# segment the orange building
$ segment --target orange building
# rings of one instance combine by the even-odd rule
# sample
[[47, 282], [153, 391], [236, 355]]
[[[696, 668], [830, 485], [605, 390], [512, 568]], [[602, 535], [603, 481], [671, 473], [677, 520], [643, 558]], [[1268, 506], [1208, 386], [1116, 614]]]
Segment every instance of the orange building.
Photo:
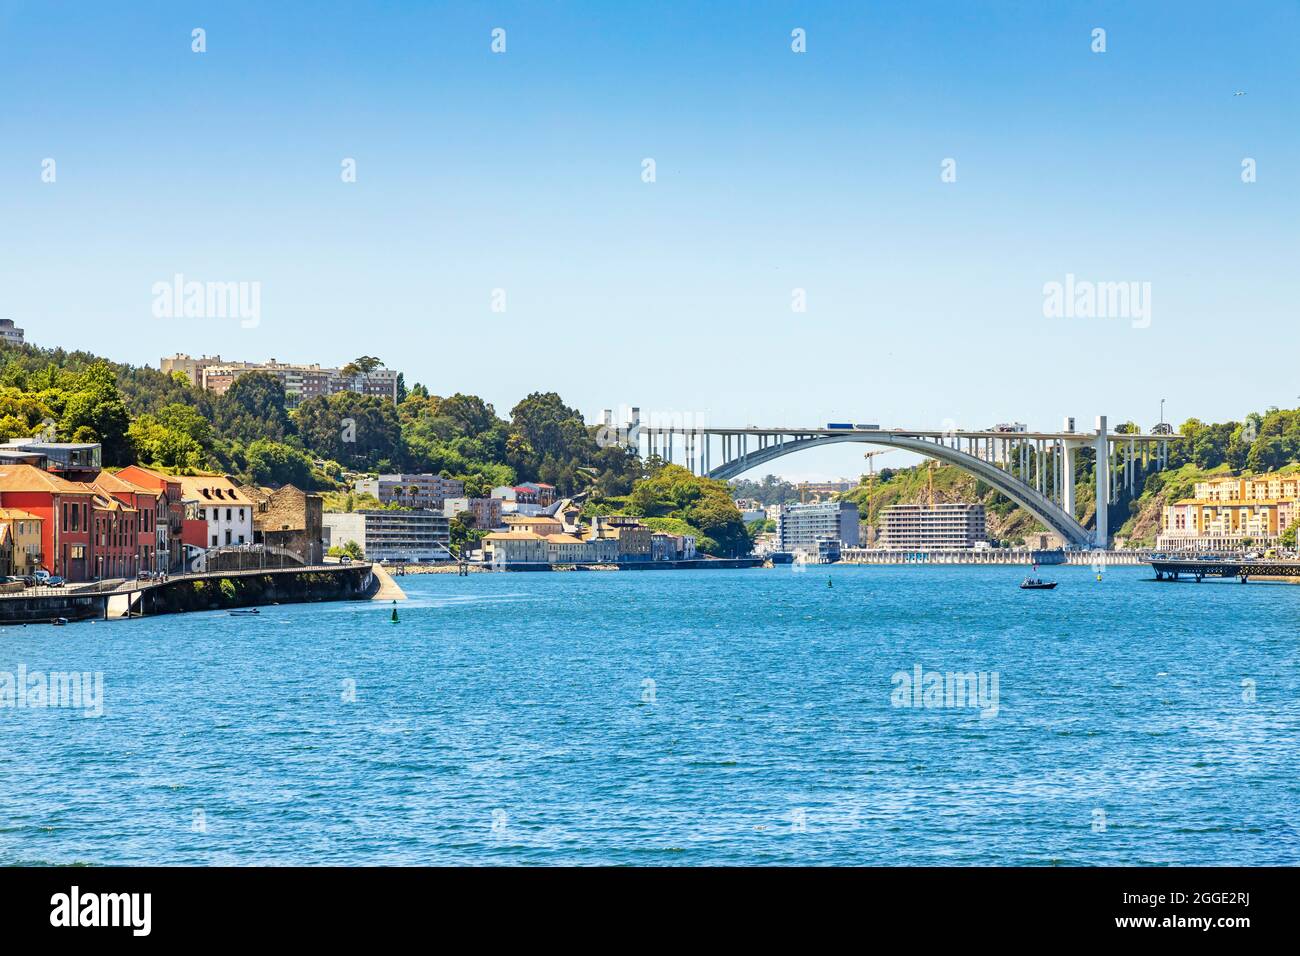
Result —
[[104, 471], [97, 476], [92, 486], [102, 494], [136, 510], [137, 524], [134, 530], [136, 559], [136, 571], [166, 570], [158, 564], [159, 540], [156, 526], [160, 512], [165, 523], [165, 490], [147, 487], [125, 480], [120, 476]]
[[156, 566], [151, 570], [168, 571], [177, 569], [181, 566], [184, 511], [182, 486], [179, 479], [138, 465], [130, 465], [117, 472], [116, 477], [128, 483], [161, 492], [163, 496], [156, 513], [155, 530]]
[[18, 509], [35, 516], [41, 523], [41, 547], [38, 566], [70, 581], [79, 582], [90, 580], [93, 573], [90, 559], [93, 492], [86, 485], [68, 481], [28, 464], [0, 465], [0, 507]]

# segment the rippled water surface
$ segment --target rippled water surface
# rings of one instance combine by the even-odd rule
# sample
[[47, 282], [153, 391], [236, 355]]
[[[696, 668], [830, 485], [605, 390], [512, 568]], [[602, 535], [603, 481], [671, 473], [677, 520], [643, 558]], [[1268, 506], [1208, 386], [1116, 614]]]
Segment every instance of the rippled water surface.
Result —
[[[832, 569], [425, 576], [400, 579], [410, 596], [393, 625], [388, 605], [357, 603], [265, 608], [256, 619], [214, 612], [134, 621], [0, 628], [0, 671], [102, 671], [106, 696], [102, 718], [63, 709], [0, 707], [0, 863], [185, 864], [1292, 864], [1300, 862], [1300, 646], [1296, 643], [1300, 587], [1226, 582], [1155, 584], [1146, 568], [1112, 569], [1099, 584], [1085, 568], [1046, 568], [1056, 592], [1019, 592], [1022, 567], [836, 567]], [[997, 709], [893, 707], [893, 674], [922, 671], [997, 673]]]

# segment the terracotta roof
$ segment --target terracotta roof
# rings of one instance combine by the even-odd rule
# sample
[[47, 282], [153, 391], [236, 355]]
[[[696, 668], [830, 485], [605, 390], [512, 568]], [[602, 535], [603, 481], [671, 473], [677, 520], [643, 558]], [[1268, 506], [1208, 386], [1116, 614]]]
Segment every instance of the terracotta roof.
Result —
[[47, 492], [59, 494], [91, 494], [94, 492], [83, 484], [72, 482], [30, 465], [16, 464], [0, 466], [0, 492]]
[[119, 493], [142, 494], [147, 494], [155, 497], [164, 493], [159, 489], [148, 488], [127, 481], [112, 473], [102, 470], [90, 484], [101, 491], [107, 492], [111, 494]]
[[187, 500], [194, 500], [203, 504], [251, 506], [253, 504], [228, 477], [221, 475], [214, 476], [181, 476], [177, 479], [181, 485], [183, 497]]
[[20, 509], [0, 507], [0, 521], [19, 520], [30, 520], [43, 521], [40, 517]]
[[541, 541], [546, 540], [541, 536], [531, 532], [492, 532], [485, 536], [485, 540], [520, 540]]
[[170, 476], [137, 464], [124, 467], [118, 474], [125, 472], [131, 472], [164, 483], [178, 483], [179, 479], [175, 476]]
[[559, 544], [583, 544], [583, 540], [568, 534], [551, 534], [546, 536], [546, 540], [550, 543]]
[[96, 510], [103, 511], [118, 511], [135, 513], [138, 510], [125, 504], [110, 496], [106, 495], [94, 494], [93, 506]]

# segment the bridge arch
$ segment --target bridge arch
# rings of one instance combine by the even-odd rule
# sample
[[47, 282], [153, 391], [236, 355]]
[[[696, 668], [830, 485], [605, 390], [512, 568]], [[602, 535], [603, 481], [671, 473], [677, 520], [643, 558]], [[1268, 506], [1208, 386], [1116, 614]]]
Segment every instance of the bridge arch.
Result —
[[843, 434], [811, 436], [771, 445], [740, 456], [708, 471], [708, 477], [723, 480], [734, 478], [749, 470], [779, 458], [805, 449], [843, 442], [856, 442], [889, 447], [908, 451], [952, 465], [982, 480], [1031, 513], [1041, 522], [1073, 546], [1085, 548], [1093, 547], [1093, 534], [1054, 501], [996, 465], [945, 444], [916, 437], [895, 435], [881, 431], [847, 431]]

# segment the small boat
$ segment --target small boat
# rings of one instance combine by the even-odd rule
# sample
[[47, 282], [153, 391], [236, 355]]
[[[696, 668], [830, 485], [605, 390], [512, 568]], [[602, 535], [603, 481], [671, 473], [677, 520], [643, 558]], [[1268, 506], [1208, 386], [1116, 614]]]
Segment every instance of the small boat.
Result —
[[260, 613], [257, 608], [253, 608], [249, 609], [244, 609], [232, 610], [227, 613], [237, 616], [252, 615], [256, 615]]
[[62, 617], [56, 617], [51, 623], [52, 625], [59, 626], [66, 625], [69, 623], [69, 619]]
[[1053, 589], [1057, 586], [1057, 582], [1047, 582], [1035, 577], [1026, 578], [1020, 585], [1020, 589], [1037, 589], [1048, 590]]

